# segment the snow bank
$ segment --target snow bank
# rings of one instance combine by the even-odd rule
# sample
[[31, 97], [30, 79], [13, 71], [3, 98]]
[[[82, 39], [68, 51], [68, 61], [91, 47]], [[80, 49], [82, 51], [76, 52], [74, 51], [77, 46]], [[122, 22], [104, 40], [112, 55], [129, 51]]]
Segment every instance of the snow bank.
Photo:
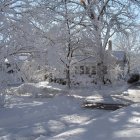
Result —
[[51, 97], [59, 93], [61, 92], [59, 91], [63, 91], [59, 88], [48, 85], [46, 84], [48, 83], [44, 83], [42, 82], [40, 83], [27, 83], [23, 84], [16, 89], [18, 90], [16, 90], [19, 95], [28, 95], [36, 98], [37, 97]]

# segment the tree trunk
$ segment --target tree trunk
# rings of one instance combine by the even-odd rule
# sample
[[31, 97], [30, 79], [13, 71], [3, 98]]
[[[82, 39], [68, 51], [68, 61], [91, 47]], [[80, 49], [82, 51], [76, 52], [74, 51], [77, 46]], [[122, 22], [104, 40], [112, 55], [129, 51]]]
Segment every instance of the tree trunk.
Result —
[[96, 29], [96, 41], [97, 39], [96, 45], [97, 49], [97, 53], [96, 60], [97, 58], [96, 69], [97, 83], [101, 88], [101, 85], [105, 84], [104, 83], [104, 55], [105, 51], [102, 45], [101, 32], [99, 23], [95, 25], [98, 25]]
[[130, 58], [128, 58], [127, 63], [127, 68], [128, 66], [127, 73], [129, 76], [130, 72]]
[[105, 84], [104, 81], [104, 61], [102, 56], [100, 56], [101, 53], [103, 55], [101, 51], [99, 55], [98, 58], [100, 60], [97, 60], [96, 72], [97, 78], [97, 84], [100, 86], [104, 84]]
[[65, 67], [67, 68], [66, 71], [66, 80], [68, 89], [70, 89], [71, 85], [70, 87], [71, 82], [70, 75], [70, 67], [69, 66]]

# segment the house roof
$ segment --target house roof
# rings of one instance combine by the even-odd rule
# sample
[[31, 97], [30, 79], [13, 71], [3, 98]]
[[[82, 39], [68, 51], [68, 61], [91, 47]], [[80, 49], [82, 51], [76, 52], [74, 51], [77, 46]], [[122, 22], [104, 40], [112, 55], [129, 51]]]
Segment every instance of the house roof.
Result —
[[84, 55], [86, 56], [82, 55], [76, 55], [74, 60], [79, 63], [95, 63], [96, 61], [96, 57], [92, 56], [88, 56]]
[[112, 55], [119, 61], [124, 61], [126, 59], [126, 55], [124, 51], [112, 51]]
[[[113, 57], [109, 57], [111, 56], [109, 55], [110, 53], [108, 53], [108, 50], [106, 53], [106, 58], [105, 62], [110, 61], [108, 60], [112, 58], [112, 61], [116, 60], [120, 62], [123, 61], [123, 63], [126, 59], [126, 55], [124, 51], [111, 51], [111, 55]], [[81, 63], [85, 63], [83, 64], [89, 63], [87, 64], [92, 63], [96, 63], [96, 57], [94, 56], [90, 56], [86, 55], [88, 56], [84, 55], [76, 55], [75, 59]]]

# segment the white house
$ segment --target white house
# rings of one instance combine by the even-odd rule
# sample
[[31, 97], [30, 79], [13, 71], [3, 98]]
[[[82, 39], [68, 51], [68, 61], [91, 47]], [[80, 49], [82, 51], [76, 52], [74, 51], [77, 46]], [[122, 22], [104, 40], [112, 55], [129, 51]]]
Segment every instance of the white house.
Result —
[[[95, 75], [96, 73], [96, 57], [92, 56], [81, 55], [77, 55], [77, 63], [75, 65], [75, 74], [84, 74]], [[104, 64], [105, 63], [104, 69], [104, 73], [107, 74], [107, 67], [114, 66], [118, 65], [122, 71], [123, 70], [124, 70], [126, 66], [127, 61], [126, 54], [124, 51], [116, 51], [108, 50], [110, 51], [106, 51], [105, 56]]]
[[[83, 47], [82, 49], [82, 47], [76, 50], [74, 54], [71, 63], [73, 63], [71, 71], [72, 75], [81, 74], [79, 75], [83, 74], [92, 75], [96, 75], [96, 67], [97, 61], [93, 51], [94, 51], [92, 47], [91, 48]], [[50, 66], [51, 67], [55, 69], [54, 76], [54, 77], [65, 78], [65, 67], [61, 60], [61, 59], [65, 61], [65, 54], [64, 50], [60, 49], [62, 48], [56, 45], [55, 47], [53, 46], [50, 47], [49, 46], [47, 55], [48, 59], [48, 63]], [[106, 65], [104, 67], [104, 71], [105, 75], [107, 72], [107, 68], [111, 66], [111, 67], [117, 65], [123, 70], [124, 70], [127, 61], [126, 57], [126, 53], [123, 51], [118, 51], [112, 50], [112, 48], [108, 49], [110, 50], [106, 50], [105, 56], [105, 60], [104, 61]]]

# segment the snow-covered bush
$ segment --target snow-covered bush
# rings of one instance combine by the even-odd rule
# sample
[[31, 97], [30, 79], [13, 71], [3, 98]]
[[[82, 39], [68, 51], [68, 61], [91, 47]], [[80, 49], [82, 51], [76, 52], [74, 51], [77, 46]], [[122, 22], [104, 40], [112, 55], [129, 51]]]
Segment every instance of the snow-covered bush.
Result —
[[113, 83], [120, 79], [121, 79], [121, 78], [123, 74], [123, 69], [122, 71], [119, 65], [117, 65], [117, 66], [109, 70], [109, 74], [108, 77], [111, 81]]
[[27, 83], [23, 84], [17, 88], [17, 93], [20, 95], [26, 95], [30, 96], [34, 98], [43, 97], [51, 97], [55, 95], [60, 92], [60, 89], [52, 87], [53, 86], [43, 86], [39, 84], [41, 83]]
[[47, 73], [46, 69], [45, 68], [45, 67], [39, 65], [35, 60], [30, 60], [32, 61], [25, 61], [21, 68], [21, 72], [22, 72], [25, 78], [23, 79], [26, 79], [27, 82], [37, 82], [44, 81], [45, 80], [45, 76]]
[[4, 87], [8, 85], [7, 84], [10, 78], [9, 78], [8, 74], [4, 71], [0, 71], [0, 86]]
[[0, 107], [4, 107], [6, 101], [6, 97], [4, 93], [4, 90], [7, 85], [7, 83], [9, 79], [9, 78], [6, 72], [4, 71], [0, 71]]
[[6, 96], [2, 93], [0, 93], [0, 107], [4, 107], [4, 106], [6, 102]]
[[77, 74], [78, 75], [74, 75], [71, 80], [71, 85], [75, 87], [76, 86], [80, 86], [84, 87], [89, 86], [94, 86], [92, 85], [96, 84], [96, 77], [94, 76], [90, 76], [85, 74], [81, 75]]
[[33, 96], [33, 97], [37, 97], [37, 93], [38, 95], [40, 91], [39, 90], [34, 84], [30, 83], [27, 83], [23, 84], [17, 88], [17, 93], [20, 95], [26, 95], [24, 94], [28, 95], [26, 94]]
[[140, 77], [140, 75], [135, 73], [133, 75], [132, 73], [127, 81], [127, 83], [131, 84], [136, 82], [139, 81]]

